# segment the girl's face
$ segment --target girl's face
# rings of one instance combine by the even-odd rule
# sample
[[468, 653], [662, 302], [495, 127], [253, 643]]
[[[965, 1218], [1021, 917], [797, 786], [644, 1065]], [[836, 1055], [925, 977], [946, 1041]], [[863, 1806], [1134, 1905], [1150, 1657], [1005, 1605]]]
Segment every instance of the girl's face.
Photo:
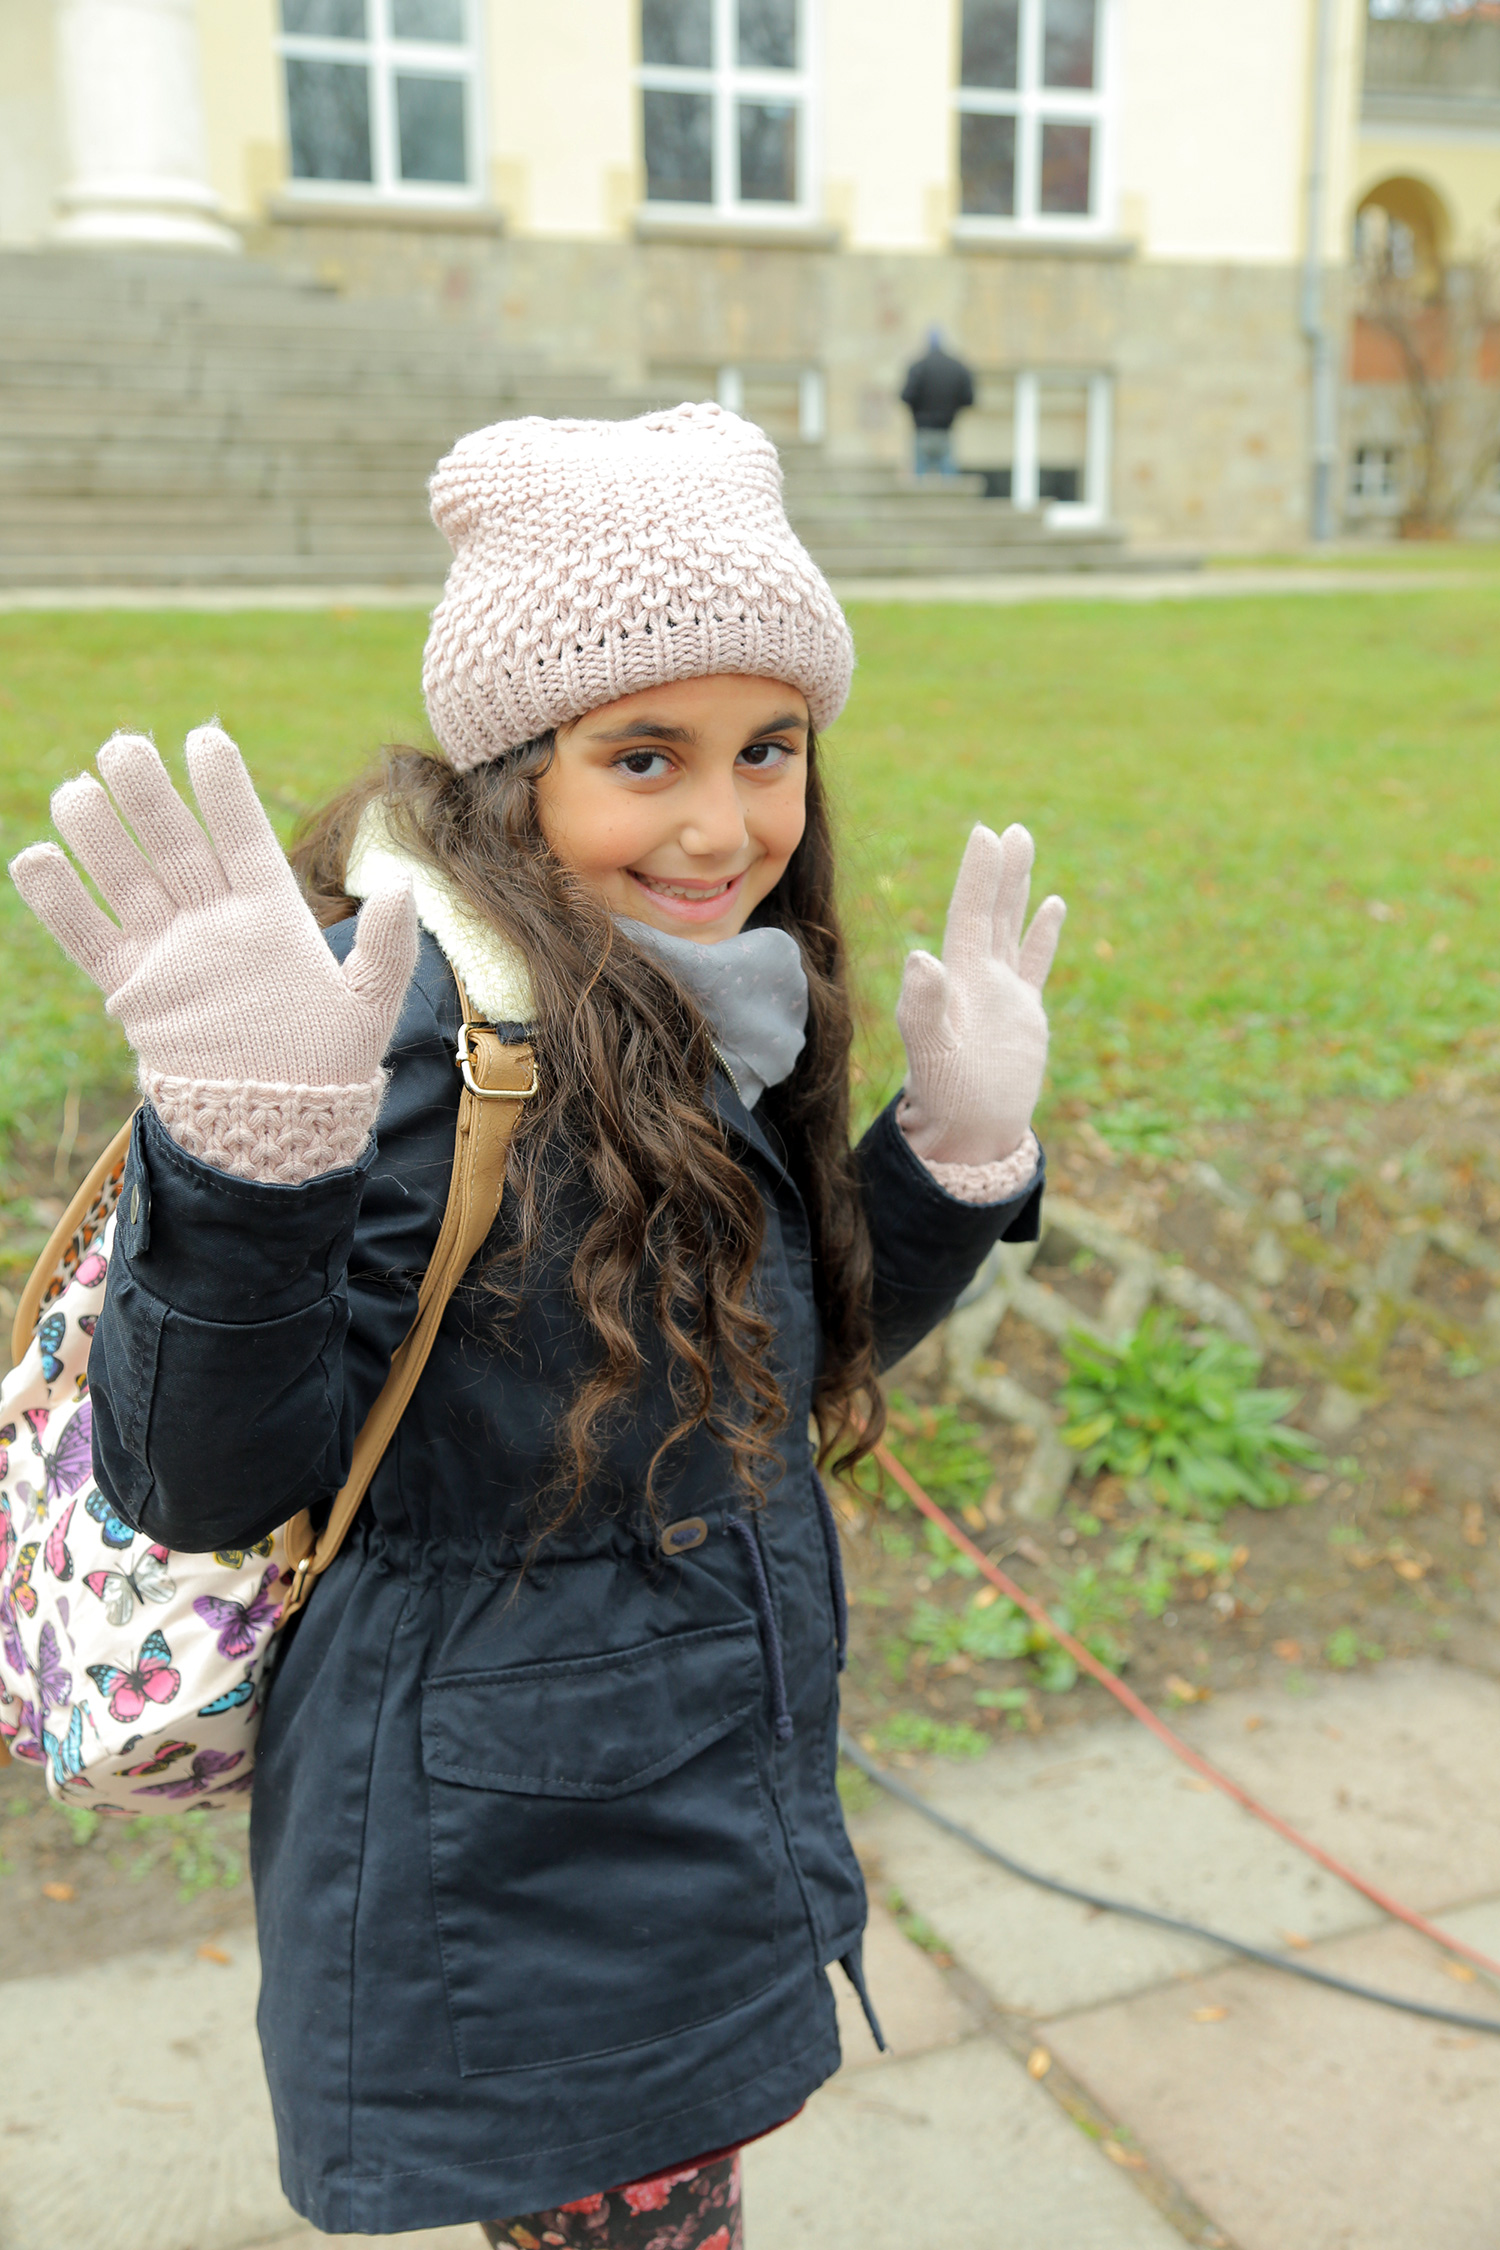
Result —
[[535, 784], [540, 825], [551, 848], [614, 912], [673, 934], [712, 944], [737, 934], [786, 869], [804, 830], [809, 713], [801, 692], [780, 682], [740, 675], [716, 675], [645, 690], [613, 702], [558, 730], [554, 758]]

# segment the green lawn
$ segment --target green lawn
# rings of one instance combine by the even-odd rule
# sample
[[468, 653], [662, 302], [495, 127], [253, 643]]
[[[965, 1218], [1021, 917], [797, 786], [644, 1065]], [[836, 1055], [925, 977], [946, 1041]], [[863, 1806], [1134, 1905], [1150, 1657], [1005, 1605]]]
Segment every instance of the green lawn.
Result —
[[[1189, 1124], [1332, 1095], [1392, 1097], [1457, 1050], [1484, 1053], [1500, 1012], [1500, 588], [1487, 581], [1404, 595], [1273, 597], [1138, 606], [1071, 602], [1016, 608], [881, 606], [853, 613], [861, 660], [853, 703], [829, 744], [845, 850], [845, 908], [862, 964], [864, 1106], [896, 1084], [901, 1058], [889, 1014], [908, 944], [938, 942], [951, 875], [970, 821], [1024, 819], [1038, 837], [1040, 883], [1063, 890], [1073, 909], [1053, 986], [1053, 1101], [1084, 1112], [1117, 1141], [1149, 1147]], [[117, 725], [145, 726], [174, 751], [187, 727], [216, 711], [240, 742], [276, 818], [286, 827], [388, 739], [425, 740], [417, 682], [423, 617], [388, 612], [0, 615], [0, 844], [6, 856], [46, 830], [46, 796]], [[53, 1146], [70, 1087], [80, 1089], [88, 1116], [130, 1100], [125, 1053], [89, 988], [4, 887], [0, 900], [6, 1005], [0, 1042], [0, 1140]]]

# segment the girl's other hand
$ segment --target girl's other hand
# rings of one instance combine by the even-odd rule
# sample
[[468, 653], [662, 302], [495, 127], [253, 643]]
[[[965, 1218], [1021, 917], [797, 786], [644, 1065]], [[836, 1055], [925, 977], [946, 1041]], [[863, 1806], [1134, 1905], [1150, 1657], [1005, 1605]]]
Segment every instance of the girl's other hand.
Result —
[[235, 745], [219, 728], [206, 725], [187, 737], [187, 764], [207, 834], [176, 791], [153, 745], [142, 736], [116, 735], [99, 751], [97, 763], [109, 792], [88, 774], [61, 785], [51, 800], [52, 818], [118, 920], [100, 911], [59, 846], [43, 842], [21, 852], [9, 870], [25, 902], [102, 992], [148, 1074], [196, 1082], [314, 1087], [364, 1086], [377, 1077], [415, 963], [418, 931], [409, 888], [372, 899], [362, 912], [357, 943], [343, 966], [335, 961], [302, 897]]
[[1059, 896], [1046, 898], [1022, 938], [1035, 847], [1026, 828], [1012, 824], [1002, 836], [976, 825], [969, 839], [950, 903], [941, 961], [919, 949], [908, 956], [896, 1012], [908, 1059], [906, 1094], [897, 1118], [913, 1150], [927, 1162], [981, 1166], [1011, 1155], [1025, 1138], [1042, 1082], [1049, 1040], [1041, 996], [1067, 909]]

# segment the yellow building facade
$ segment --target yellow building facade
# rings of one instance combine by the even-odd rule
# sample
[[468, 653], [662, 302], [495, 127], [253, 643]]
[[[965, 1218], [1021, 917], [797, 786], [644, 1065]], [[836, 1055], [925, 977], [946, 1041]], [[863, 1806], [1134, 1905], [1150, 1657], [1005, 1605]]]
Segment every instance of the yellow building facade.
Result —
[[[268, 0], [0, 0], [0, 255], [78, 250], [247, 257], [348, 297], [426, 303], [435, 323], [484, 316], [516, 360], [658, 395], [712, 392], [762, 419], [777, 437], [845, 462], [905, 460], [901, 375], [934, 326], [975, 371], [979, 402], [958, 427], [958, 457], [1016, 505], [1121, 524], [1137, 546], [1255, 549], [1304, 539], [1315, 503], [1319, 446], [1331, 515], [1343, 522], [1350, 472], [1343, 360], [1349, 248], [1359, 206], [1390, 179], [1427, 182], [1443, 213], [1449, 255], [1474, 257], [1500, 214], [1500, 93], [1365, 88], [1368, 0], [899, 0]], [[1320, 349], [1338, 393], [1318, 403]]]

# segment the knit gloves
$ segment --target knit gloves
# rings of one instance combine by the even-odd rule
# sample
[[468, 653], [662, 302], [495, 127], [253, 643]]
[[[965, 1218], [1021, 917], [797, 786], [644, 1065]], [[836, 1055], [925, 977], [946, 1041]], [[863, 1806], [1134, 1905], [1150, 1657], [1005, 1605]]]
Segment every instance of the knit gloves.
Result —
[[385, 1080], [380, 1066], [414, 966], [419, 931], [409, 889], [374, 897], [362, 912], [356, 945], [342, 967], [332, 956], [299, 890], [234, 743], [212, 725], [188, 736], [187, 762], [207, 836], [174, 788], [152, 743], [138, 736], [117, 735], [99, 751], [97, 765], [114, 799], [88, 774], [63, 784], [52, 797], [52, 819], [119, 920], [101, 913], [61, 849], [47, 842], [23, 850], [9, 870], [24, 900], [106, 997], [137, 1055], [142, 1087], [175, 1142], [210, 1165], [248, 1179], [291, 1185], [357, 1160], [373, 1125]]
[[1034, 850], [1029, 832], [1014, 824], [1000, 837], [981, 825], [973, 828], [950, 903], [941, 962], [919, 949], [908, 956], [896, 1012], [908, 1059], [906, 1091], [897, 1119], [912, 1148], [949, 1193], [973, 1203], [998, 1202], [1020, 1191], [1034, 1172], [1039, 1152], [1029, 1127], [1046, 1063], [1048, 1031], [1041, 995], [1067, 909], [1059, 896], [1045, 899], [1022, 938]]

